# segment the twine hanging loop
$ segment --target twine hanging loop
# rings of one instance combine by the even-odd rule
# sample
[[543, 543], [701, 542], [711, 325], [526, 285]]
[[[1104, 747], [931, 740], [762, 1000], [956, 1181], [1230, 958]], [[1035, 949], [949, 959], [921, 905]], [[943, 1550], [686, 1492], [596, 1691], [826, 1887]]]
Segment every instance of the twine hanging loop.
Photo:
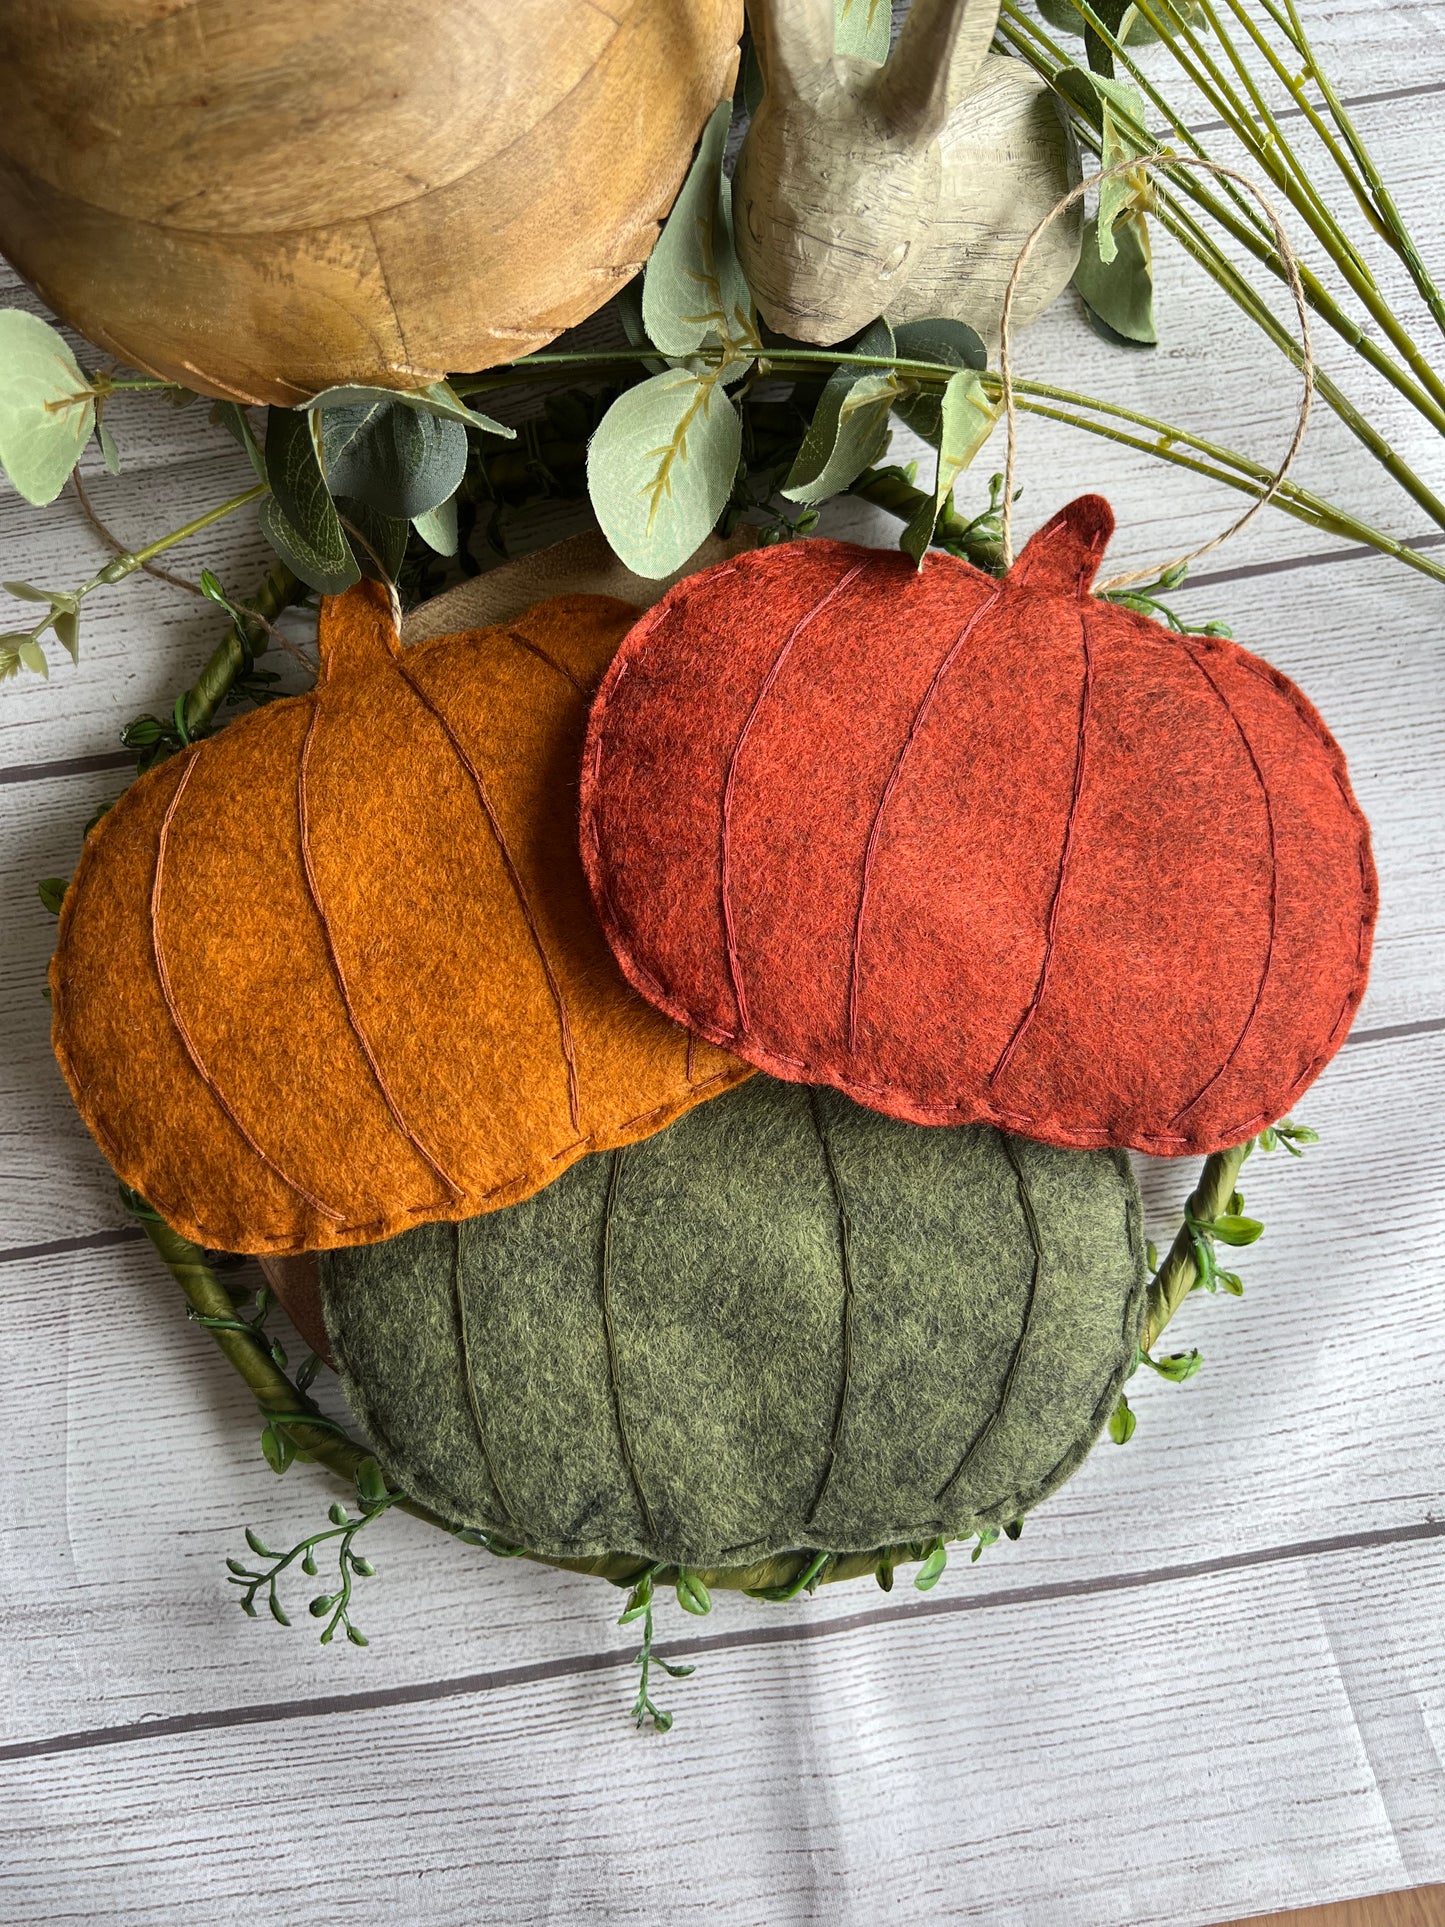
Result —
[[1005, 570], [1013, 565], [1012, 524], [1017, 433], [1017, 409], [1012, 372], [1011, 322], [1014, 299], [1025, 267], [1039, 239], [1059, 216], [1093, 188], [1141, 168], [1151, 173], [1162, 167], [1183, 167], [1236, 183], [1252, 196], [1267, 219], [1293, 297], [1300, 328], [1302, 393], [1293, 436], [1281, 463], [1253, 503], [1220, 534], [1155, 569], [1138, 570], [1112, 577], [1096, 585], [1098, 593], [1125, 588], [1187, 565], [1222, 545], [1246, 526], [1272, 500], [1289, 475], [1304, 440], [1314, 397], [1316, 368], [1307, 302], [1298, 262], [1274, 205], [1250, 178], [1225, 165], [1192, 155], [1134, 156], [1079, 182], [1037, 223], [1018, 253], [1005, 291], [1000, 332], [1000, 378], [1006, 425], [1006, 458], [1001, 523], [1001, 546]]

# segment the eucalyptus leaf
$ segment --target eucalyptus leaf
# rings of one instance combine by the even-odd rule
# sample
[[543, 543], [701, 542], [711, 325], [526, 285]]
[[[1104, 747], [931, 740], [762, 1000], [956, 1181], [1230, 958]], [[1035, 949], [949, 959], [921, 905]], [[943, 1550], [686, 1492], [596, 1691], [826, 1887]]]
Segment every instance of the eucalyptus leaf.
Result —
[[108, 474], [115, 476], [119, 474], [121, 465], [119, 449], [111, 432], [103, 421], [97, 420], [96, 427], [96, 435], [101, 449], [103, 464]]
[[911, 555], [920, 568], [945, 505], [950, 500], [954, 484], [989, 438], [998, 416], [998, 408], [988, 396], [977, 370], [965, 367], [952, 374], [942, 396], [939, 447], [933, 498], [924, 502], [900, 536], [900, 546]]
[[516, 430], [470, 408], [447, 381], [440, 381], [420, 390], [405, 390], [355, 384], [339, 385], [320, 392], [306, 406], [308, 410], [325, 410], [333, 407], [368, 404], [379, 400], [399, 403], [411, 409], [457, 420], [470, 427], [508, 439], [516, 439]]
[[254, 434], [246, 409], [234, 401], [217, 401], [213, 408], [213, 418], [229, 432], [245, 451], [258, 478], [264, 482], [268, 479], [264, 457]]
[[438, 554], [449, 557], [456, 554], [459, 546], [457, 499], [453, 497], [424, 514], [413, 518], [413, 525], [420, 537]]
[[77, 610], [61, 609], [56, 612], [52, 621], [52, 627], [57, 639], [66, 650], [73, 664], [79, 661], [79, 616]]
[[59, 494], [96, 426], [95, 406], [89, 383], [61, 335], [41, 319], [20, 309], [0, 310], [0, 464], [20, 495], [35, 506], [46, 505]]
[[410, 408], [391, 397], [313, 411], [320, 424], [322, 458], [327, 485], [335, 495], [345, 495], [386, 516], [408, 521], [433, 509], [454, 494], [464, 475], [467, 461], [467, 432], [457, 419]]
[[[807, 432], [781, 492], [788, 500], [818, 503], [846, 489], [857, 476], [880, 460], [889, 445], [889, 415], [904, 387], [892, 370], [861, 373], [855, 363], [837, 368], [823, 389]], [[875, 321], [853, 347], [854, 354], [876, 353], [888, 358], [894, 353], [893, 332], [885, 320]]]
[[341, 553], [319, 554], [286, 518], [272, 495], [261, 499], [259, 515], [262, 531], [275, 553], [309, 587], [323, 594], [339, 594], [359, 580], [361, 573], [338, 518], [336, 526], [342, 545]]
[[890, 414], [901, 390], [898, 378], [891, 372], [854, 376], [851, 371], [841, 380], [836, 375], [828, 382], [782, 493], [789, 500], [816, 505], [846, 489], [864, 470], [879, 462], [888, 449]]
[[890, 50], [892, 11], [890, 0], [835, 0], [835, 54], [863, 58], [879, 63], [886, 61]]
[[[1109, 76], [1077, 67], [1068, 67], [1057, 75], [1054, 84], [1058, 92], [1081, 110], [1094, 126], [1103, 131], [1105, 108], [1112, 109], [1115, 125], [1112, 137], [1121, 140], [1128, 137], [1131, 151], [1144, 151], [1130, 131], [1118, 125], [1120, 116], [1133, 119], [1142, 131], [1145, 126], [1141, 97], [1131, 84], [1117, 81]], [[1113, 158], [1124, 158], [1122, 151]], [[1101, 156], [1104, 166], [1110, 163]]]
[[734, 249], [730, 191], [723, 173], [723, 160], [733, 108], [730, 99], [719, 102], [705, 127], [694, 162], [649, 259], [644, 276], [642, 311], [646, 339], [668, 356], [689, 356], [710, 342], [736, 348], [741, 358], [757, 338], [752, 298]]
[[337, 593], [358, 579], [355, 563], [323, 473], [316, 443], [316, 423], [311, 413], [272, 406], [268, 411], [265, 452], [266, 471], [273, 493], [262, 502], [262, 528], [280, 556], [308, 585], [325, 593]]
[[1107, 264], [1100, 259], [1096, 219], [1089, 219], [1083, 230], [1080, 260], [1072, 282], [1084, 301], [1097, 331], [1118, 345], [1143, 349], [1158, 345], [1153, 310], [1152, 256], [1147, 229], [1142, 216], [1130, 216], [1120, 221], [1113, 231], [1115, 258]]
[[648, 578], [664, 577], [683, 565], [713, 528], [731, 494], [741, 452], [741, 422], [718, 377], [674, 368], [626, 391], [609, 407], [588, 450], [588, 487], [594, 511], [612, 547], [628, 567]]
[[43, 648], [39, 642], [31, 637], [18, 644], [18, 654], [20, 662], [27, 668], [44, 679], [48, 679], [48, 662]]
[[[1120, 121], [1144, 126], [1143, 102], [1132, 87], [1094, 77], [1093, 83], [1101, 99], [1101, 166], [1105, 173], [1143, 154], [1147, 149]], [[1095, 230], [1100, 260], [1107, 266], [1116, 258], [1115, 228], [1122, 218], [1135, 213], [1141, 218], [1149, 205], [1149, 184], [1147, 170], [1140, 166], [1101, 182]]]
[[408, 520], [386, 515], [363, 502], [344, 496], [336, 504], [354, 556], [363, 574], [394, 583], [404, 559], [409, 530]]
[[[901, 324], [894, 330], [895, 352], [900, 359], [935, 362], [956, 368], [970, 368], [982, 373], [987, 367], [987, 347], [977, 332], [962, 321], [940, 317]], [[917, 391], [900, 400], [896, 411], [902, 421], [936, 449], [941, 429], [941, 395], [937, 392]]]

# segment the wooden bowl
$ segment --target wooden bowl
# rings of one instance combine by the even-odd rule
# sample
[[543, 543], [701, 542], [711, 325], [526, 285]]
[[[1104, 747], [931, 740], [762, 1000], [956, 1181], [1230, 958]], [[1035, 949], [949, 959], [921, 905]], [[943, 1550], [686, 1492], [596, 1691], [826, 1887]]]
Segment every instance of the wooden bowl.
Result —
[[252, 402], [295, 403], [338, 382], [421, 387], [450, 371], [476, 370], [536, 349], [595, 310], [642, 266], [682, 180], [704, 119], [733, 83], [742, 0], [735, 0], [349, 0], [13, 0], [0, 10], [0, 248], [60, 316], [119, 359], [202, 392]]

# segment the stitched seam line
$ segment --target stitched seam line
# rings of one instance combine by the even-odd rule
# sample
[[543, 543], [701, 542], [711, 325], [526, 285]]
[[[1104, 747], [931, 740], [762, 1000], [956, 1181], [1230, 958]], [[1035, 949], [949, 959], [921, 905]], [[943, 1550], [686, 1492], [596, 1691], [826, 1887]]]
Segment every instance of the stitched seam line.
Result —
[[503, 1521], [525, 1534], [525, 1529], [500, 1482], [490, 1450], [475, 1381], [467, 1317], [462, 1260], [462, 1223], [453, 1224], [453, 1293], [460, 1347], [462, 1368], [468, 1404], [485, 1470], [499, 1504]]
[[482, 775], [437, 704], [418, 682], [411, 671], [399, 660], [398, 671], [418, 701], [439, 725], [455, 758], [468, 775], [491, 832], [539, 960], [556, 1013], [567, 1078], [569, 1113], [574, 1130], [581, 1130], [580, 1093], [573, 1039], [565, 998], [543, 940], [523, 881], [508, 847]]
[[848, 991], [848, 1046], [850, 1053], [856, 1050], [859, 962], [877, 846], [879, 842], [884, 815], [901, 778], [906, 761], [923, 726], [944, 676], [985, 616], [997, 605], [1003, 593], [1001, 585], [985, 598], [937, 666], [923, 698], [916, 711], [907, 736], [896, 757], [875, 812], [868, 837], [850, 955]]
[[529, 639], [520, 631], [509, 626], [503, 630], [506, 639], [519, 649], [529, 653], [551, 668], [568, 682], [577, 693], [585, 699], [590, 692], [566, 666]]
[[1260, 790], [1266, 818], [1270, 871], [1268, 894], [1268, 932], [1264, 957], [1253, 998], [1247, 1015], [1221, 1065], [1196, 1093], [1169, 1121], [1175, 1128], [1205, 1097], [1232, 1067], [1260, 1010], [1275, 951], [1278, 913], [1278, 865], [1274, 816], [1268, 786], [1252, 744], [1228, 697], [1193, 648], [1185, 641], [1182, 651], [1207, 682], [1234, 728], [1244, 748]]
[[160, 909], [171, 824], [197, 765], [193, 751], [162, 818], [158, 838], [149, 907], [150, 934], [154, 962], [164, 1004], [171, 1024], [198, 1076], [232, 1126], [263, 1165], [314, 1212], [334, 1223], [344, 1223], [344, 1214], [328, 1206], [292, 1177], [266, 1151], [248, 1129], [206, 1065], [176, 1002], [160, 931]]
[[1058, 875], [1047, 924], [1044, 951], [1035, 987], [1030, 1002], [988, 1079], [991, 1087], [1003, 1076], [1036, 1016], [1046, 991], [1054, 954], [1055, 940], [1074, 843], [1087, 762], [1087, 734], [1092, 702], [1093, 662], [1088, 615], [1082, 607], [1080, 615], [1084, 665], [1073, 788], [1061, 853]]
[[870, 565], [867, 559], [854, 565], [792, 628], [760, 686], [730, 757], [723, 795], [720, 851], [721, 863], [721, 904], [726, 943], [726, 960], [736, 1009], [739, 1035], [746, 1034], [749, 1027], [746, 994], [743, 983], [731, 897], [731, 817], [740, 757], [759, 714], [798, 639], [808, 627]]
[[993, 1432], [1009, 1403], [1030, 1333], [1041, 1277], [1043, 1257], [1041, 1236], [1028, 1180], [1013, 1144], [1005, 1134], [997, 1132], [999, 1142], [1013, 1170], [1018, 1198], [1032, 1246], [1033, 1264], [1023, 1323], [996, 1406], [965, 1451], [954, 1472], [935, 1496], [935, 1503], [942, 1505], [985, 1442]]
[[320, 926], [329, 965], [349, 1023], [378, 1089], [398, 1130], [458, 1201], [466, 1194], [425, 1146], [403, 1114], [385, 1078], [354, 1005], [337, 954], [333, 932], [320, 896], [311, 853], [306, 786], [310, 755], [320, 713], [319, 706], [313, 705], [301, 754], [297, 779], [297, 798], [299, 843], [303, 871], [308, 891]]
[[639, 1477], [632, 1445], [625, 1424], [619, 1361], [611, 1312], [610, 1293], [613, 1225], [625, 1149], [613, 1151], [604, 1211], [599, 1270], [599, 1295], [615, 1421], [622, 1456], [639, 1508], [647, 1537], [654, 1542], [657, 1537], [657, 1528]]
[[809, 1109], [822, 1153], [838, 1217], [843, 1300], [841, 1339], [842, 1362], [841, 1381], [835, 1408], [832, 1432], [824, 1468], [803, 1526], [804, 1531], [811, 1529], [826, 1497], [837, 1463], [842, 1437], [848, 1414], [852, 1368], [855, 1285], [852, 1257], [852, 1223], [831, 1143], [819, 1107], [819, 1097], [816, 1089], [808, 1089]]

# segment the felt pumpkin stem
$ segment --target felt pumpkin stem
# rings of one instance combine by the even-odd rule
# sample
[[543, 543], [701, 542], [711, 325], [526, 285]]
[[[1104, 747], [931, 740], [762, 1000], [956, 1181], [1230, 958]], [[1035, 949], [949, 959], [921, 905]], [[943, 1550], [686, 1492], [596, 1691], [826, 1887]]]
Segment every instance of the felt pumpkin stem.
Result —
[[1177, 1310], [1192, 1291], [1199, 1275], [1191, 1222], [1209, 1224], [1227, 1212], [1237, 1184], [1240, 1169], [1253, 1144], [1252, 1140], [1207, 1158], [1200, 1179], [1186, 1206], [1185, 1220], [1150, 1285], [1140, 1346], [1145, 1353], [1151, 1350]]

